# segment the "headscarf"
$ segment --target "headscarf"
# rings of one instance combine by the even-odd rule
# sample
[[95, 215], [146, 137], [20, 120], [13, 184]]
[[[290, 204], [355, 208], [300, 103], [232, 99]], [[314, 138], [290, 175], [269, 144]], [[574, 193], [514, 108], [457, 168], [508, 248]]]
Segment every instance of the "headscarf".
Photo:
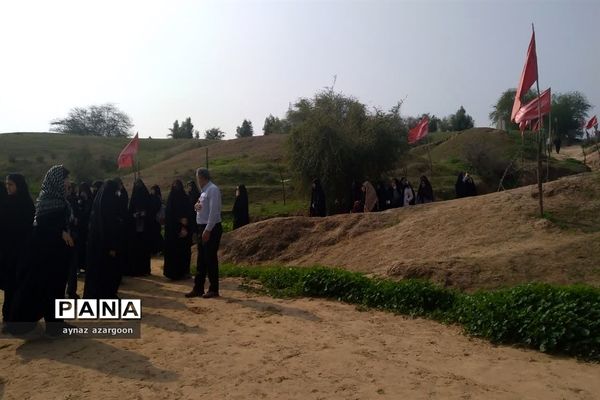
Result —
[[129, 208], [130, 213], [136, 212], [138, 210], [148, 210], [150, 203], [150, 194], [147, 188], [144, 183], [141, 179], [137, 179], [134, 184], [130, 201]]
[[200, 192], [197, 185], [195, 181], [191, 180], [186, 184], [190, 187], [190, 189], [188, 193], [189, 199], [191, 204], [194, 205], [196, 204], [200, 196]]
[[363, 183], [363, 187], [365, 187], [365, 198], [364, 211], [366, 212], [370, 212], [374, 209], [378, 202], [378, 200], [376, 192], [373, 186], [368, 180]]
[[118, 183], [112, 180], [106, 180], [95, 195], [90, 218], [90, 238], [94, 238], [94, 240], [103, 240], [105, 231], [104, 222], [108, 220], [116, 220], [119, 209], [119, 201], [116, 193], [118, 189]]
[[153, 185], [150, 189], [151, 192], [154, 191], [154, 195], [158, 197], [162, 202], [162, 195], [160, 187], [157, 185]]
[[[170, 192], [167, 201], [165, 215], [165, 235], [169, 238], [178, 236], [181, 225], [180, 221], [183, 217], [188, 219], [188, 231], [190, 228], [193, 211], [192, 206], [189, 201], [188, 195], [186, 193], [182, 181], [178, 179], [172, 183]], [[190, 234], [187, 238], [191, 238]]]
[[418, 191], [418, 197], [420, 201], [427, 200], [433, 201], [434, 199], [433, 191], [431, 183], [425, 175], [423, 175], [420, 179], [420, 183]]
[[[15, 173], [7, 175], [7, 179], [15, 183], [17, 191], [15, 197], [19, 202], [24, 204], [27, 208], [31, 209], [35, 208], [33, 201], [29, 192], [28, 186], [25, 179], [23, 175]], [[12, 196], [8, 196], [9, 200]]]
[[65, 210], [69, 216], [71, 213], [70, 206], [66, 199], [66, 193], [64, 184], [64, 180], [68, 177], [69, 171], [62, 165], [55, 165], [49, 169], [44, 178], [36, 204], [36, 218], [61, 210]]

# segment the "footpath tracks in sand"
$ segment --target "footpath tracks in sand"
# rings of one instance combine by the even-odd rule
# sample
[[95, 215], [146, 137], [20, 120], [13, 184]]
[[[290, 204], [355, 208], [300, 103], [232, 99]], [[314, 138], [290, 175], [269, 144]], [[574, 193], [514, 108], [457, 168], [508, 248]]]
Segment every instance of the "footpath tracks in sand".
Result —
[[81, 399], [85, 398], [126, 399], [258, 399], [262, 398], [311, 399], [422, 399], [515, 399], [594, 399], [600, 391], [600, 365], [580, 362], [573, 359], [549, 356], [535, 351], [493, 345], [488, 342], [463, 336], [459, 328], [421, 319], [412, 319], [377, 311], [361, 311], [352, 305], [317, 299], [277, 299], [243, 290], [237, 279], [224, 279], [221, 299], [186, 299], [182, 296], [190, 287], [192, 281], [170, 282], [161, 276], [160, 261], [153, 264], [153, 276], [146, 278], [124, 279], [122, 297], [141, 298], [144, 306], [142, 338], [138, 340], [39, 340], [27, 342], [17, 339], [3, 340], [0, 344], [0, 398], [11, 399]]

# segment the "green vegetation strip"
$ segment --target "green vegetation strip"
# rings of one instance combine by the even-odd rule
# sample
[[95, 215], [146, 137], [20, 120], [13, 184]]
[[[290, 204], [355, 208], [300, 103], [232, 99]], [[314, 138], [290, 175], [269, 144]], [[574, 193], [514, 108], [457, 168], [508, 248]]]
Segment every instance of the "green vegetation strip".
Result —
[[279, 297], [305, 296], [334, 299], [367, 307], [418, 317], [426, 317], [447, 323], [456, 323], [462, 325], [468, 334], [488, 339], [495, 343], [524, 345], [544, 352], [570, 355], [589, 360], [600, 361], [600, 289], [586, 286], [559, 286], [544, 284], [528, 284], [506, 289], [468, 294], [440, 287], [430, 282], [418, 280], [395, 281], [368, 277], [362, 274], [344, 270], [320, 267], [306, 268], [274, 267], [245, 267], [225, 264], [221, 269], [221, 277], [240, 277], [259, 281], [268, 294]]

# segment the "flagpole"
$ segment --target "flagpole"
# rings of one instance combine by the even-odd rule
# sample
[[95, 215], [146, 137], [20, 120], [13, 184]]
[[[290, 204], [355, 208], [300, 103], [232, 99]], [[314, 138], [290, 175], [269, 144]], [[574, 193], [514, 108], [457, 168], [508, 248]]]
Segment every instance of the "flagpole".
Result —
[[[538, 126], [538, 141], [537, 164], [538, 192], [540, 212], [540, 217], [544, 217], [543, 198], [542, 166], [541, 153], [542, 148], [541, 129], [541, 106], [539, 78], [539, 73], [538, 62], [536, 62], [536, 83], [538, 99], [538, 120], [540, 123]], [[534, 25], [532, 22], [532, 32], [534, 36], [535, 34]], [[537, 45], [536, 47], [536, 54], [537, 52]]]
[[[550, 181], [549, 180], [549, 174], [550, 156], [551, 156], [550, 152], [548, 148], [548, 141], [550, 141], [552, 122], [551, 124], [552, 118], [551, 108], [550, 107], [549, 116], [549, 120], [548, 135], [547, 137], [545, 146], [546, 150], [545, 152], [547, 156], [547, 165], [546, 178], [546, 182]], [[551, 103], [551, 98], [550, 101]]]
[[430, 148], [431, 142], [428, 134], [427, 139], [427, 148], [429, 160], [430, 166], [430, 172], [432, 176], [433, 174], [433, 168], [432, 159], [430, 151]]

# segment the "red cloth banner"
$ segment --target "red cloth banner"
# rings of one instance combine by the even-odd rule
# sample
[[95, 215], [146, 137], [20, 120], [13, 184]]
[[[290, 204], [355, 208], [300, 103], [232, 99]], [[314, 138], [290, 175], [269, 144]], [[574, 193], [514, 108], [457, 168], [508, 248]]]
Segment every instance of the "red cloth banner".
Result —
[[534, 99], [520, 108], [515, 116], [514, 120], [518, 125], [523, 121], [533, 120], [538, 118], [538, 102], [541, 107], [541, 112], [542, 116], [548, 114], [551, 109], [551, 89], [549, 88], [540, 94], [540, 96]]
[[417, 142], [423, 138], [428, 134], [428, 128], [429, 120], [427, 116], [424, 116], [420, 122], [413, 128], [409, 131], [408, 138], [408, 143], [413, 144]]
[[525, 63], [520, 80], [519, 85], [517, 88], [510, 120], [515, 121], [516, 115], [521, 108], [523, 95], [527, 92], [538, 78], [537, 57], [536, 52], [535, 33], [533, 31], [528, 49]]
[[120, 153], [118, 159], [118, 168], [120, 169], [124, 168], [133, 167], [134, 163], [134, 157], [137, 153], [139, 148], [139, 140], [137, 132], [135, 136]]

